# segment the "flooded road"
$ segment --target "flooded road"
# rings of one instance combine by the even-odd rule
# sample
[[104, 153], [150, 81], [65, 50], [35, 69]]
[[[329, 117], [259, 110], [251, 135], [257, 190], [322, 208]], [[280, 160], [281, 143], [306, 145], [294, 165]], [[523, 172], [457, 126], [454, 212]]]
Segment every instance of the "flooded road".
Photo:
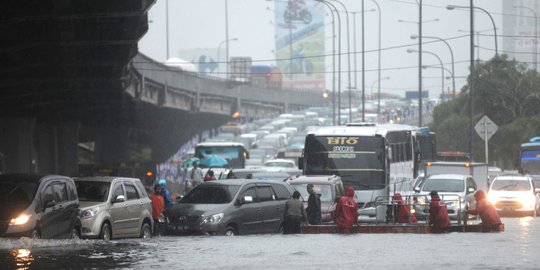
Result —
[[319, 235], [256, 235], [231, 237], [215, 236], [189, 236], [185, 237], [169, 236], [152, 238], [148, 241], [137, 239], [123, 239], [106, 242], [98, 240], [32, 240], [27, 238], [17, 239], [0, 239], [0, 269], [63, 269], [67, 268], [86, 269], [148, 269], [152, 268], [169, 269], [366, 269], [416, 269], [420, 268], [459, 269], [540, 269], [540, 218], [523, 217], [521, 218], [503, 218], [506, 231], [502, 233], [452, 233], [439, 235], [431, 234], [366, 234], [344, 235], [331, 234]]

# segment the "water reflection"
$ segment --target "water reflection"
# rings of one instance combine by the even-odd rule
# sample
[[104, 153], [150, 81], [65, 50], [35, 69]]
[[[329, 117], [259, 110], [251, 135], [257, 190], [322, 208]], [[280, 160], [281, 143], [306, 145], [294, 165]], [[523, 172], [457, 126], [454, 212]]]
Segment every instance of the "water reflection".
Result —
[[28, 249], [14, 249], [10, 250], [10, 253], [15, 262], [16, 268], [17, 269], [30, 269], [31, 264], [33, 263], [34, 259], [30, 250]]

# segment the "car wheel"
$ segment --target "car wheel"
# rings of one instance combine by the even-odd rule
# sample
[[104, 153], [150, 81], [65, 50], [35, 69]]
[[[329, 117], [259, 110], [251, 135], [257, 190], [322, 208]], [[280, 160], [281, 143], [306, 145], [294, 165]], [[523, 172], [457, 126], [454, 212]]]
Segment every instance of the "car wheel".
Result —
[[77, 227], [73, 227], [75, 228], [72, 228], [71, 234], [71, 238], [74, 239], [80, 239], [81, 235], [80, 231]]
[[146, 222], [144, 222], [141, 228], [140, 238], [146, 239], [150, 239], [152, 235], [152, 233], [151, 226]]
[[31, 238], [34, 239], [41, 239], [41, 234], [38, 229], [33, 229], [35, 230], [32, 230], [31, 234]]
[[102, 224], [101, 229], [100, 235], [99, 238], [104, 240], [107, 241], [111, 240], [112, 236], [112, 234], [111, 229], [109, 224], [105, 222], [105, 223]]
[[228, 226], [225, 230], [223, 234], [225, 236], [233, 236], [238, 235], [238, 234], [237, 230], [233, 227], [232, 226]]

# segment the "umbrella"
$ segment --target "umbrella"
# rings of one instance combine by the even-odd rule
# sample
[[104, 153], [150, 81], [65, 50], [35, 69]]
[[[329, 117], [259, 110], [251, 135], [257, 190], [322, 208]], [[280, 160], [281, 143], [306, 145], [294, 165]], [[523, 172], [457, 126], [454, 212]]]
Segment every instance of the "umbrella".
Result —
[[214, 155], [209, 155], [200, 161], [200, 165], [206, 167], [224, 167], [228, 166], [228, 163], [226, 159], [220, 156]]
[[190, 168], [192, 167], [192, 163], [195, 161], [199, 162], [200, 164], [200, 159], [196, 157], [193, 157], [188, 159], [182, 163], [182, 168]]

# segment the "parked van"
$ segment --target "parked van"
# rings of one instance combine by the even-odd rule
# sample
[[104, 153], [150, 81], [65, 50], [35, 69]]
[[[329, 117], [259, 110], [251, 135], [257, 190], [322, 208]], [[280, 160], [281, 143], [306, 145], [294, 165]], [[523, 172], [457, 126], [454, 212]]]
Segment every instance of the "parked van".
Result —
[[22, 236], [36, 238], [79, 238], [81, 231], [81, 224], [79, 218], [79, 202], [74, 182], [71, 178], [65, 176], [55, 175], [42, 176], [29, 174], [5, 174], [0, 176], [0, 237], [20, 237]]

